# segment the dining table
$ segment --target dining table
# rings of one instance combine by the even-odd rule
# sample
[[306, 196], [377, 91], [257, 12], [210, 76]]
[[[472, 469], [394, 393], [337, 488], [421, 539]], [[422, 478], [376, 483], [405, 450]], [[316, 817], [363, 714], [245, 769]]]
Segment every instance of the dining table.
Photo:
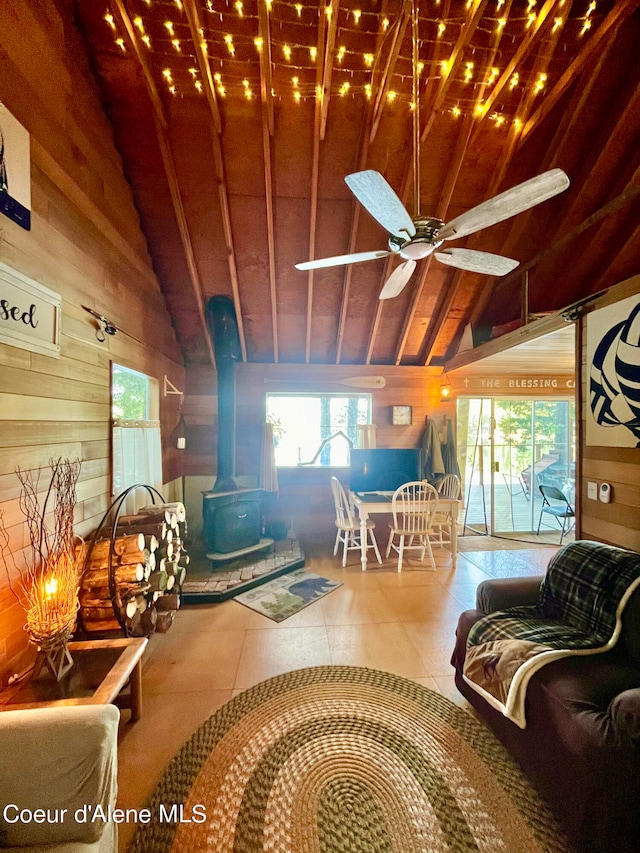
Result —
[[[351, 492], [351, 498], [352, 504], [357, 511], [360, 524], [361, 562], [362, 570], [367, 571], [367, 524], [369, 516], [379, 514], [389, 514], [393, 513], [392, 504], [393, 492], [385, 492], [381, 491], [364, 493], [358, 492]], [[457, 561], [458, 542], [457, 519], [463, 502], [459, 499], [438, 496], [436, 512], [445, 520], [438, 522], [440, 526], [448, 529], [452, 558], [452, 565], [455, 570]]]

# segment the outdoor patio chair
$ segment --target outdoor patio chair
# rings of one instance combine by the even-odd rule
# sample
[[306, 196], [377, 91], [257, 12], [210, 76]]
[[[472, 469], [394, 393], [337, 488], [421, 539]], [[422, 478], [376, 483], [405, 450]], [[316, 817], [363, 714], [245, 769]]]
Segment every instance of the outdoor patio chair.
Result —
[[554, 486], [539, 484], [539, 489], [542, 495], [543, 501], [540, 513], [537, 532], [539, 535], [542, 518], [545, 513], [554, 517], [561, 528], [560, 544], [562, 544], [564, 535], [572, 529], [575, 522], [575, 512], [566, 496], [561, 490]]

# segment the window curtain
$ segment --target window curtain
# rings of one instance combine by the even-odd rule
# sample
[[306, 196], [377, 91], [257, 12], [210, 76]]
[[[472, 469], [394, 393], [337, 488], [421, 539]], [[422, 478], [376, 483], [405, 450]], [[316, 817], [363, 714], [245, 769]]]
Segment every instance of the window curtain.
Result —
[[275, 451], [273, 426], [270, 422], [266, 422], [263, 427], [261, 458], [260, 487], [267, 492], [278, 493], [278, 482], [277, 469], [275, 459]]
[[364, 424], [362, 425], [358, 425], [357, 429], [358, 433], [358, 439], [357, 448], [370, 449], [376, 448], [376, 426], [373, 424]]
[[[161, 491], [162, 487], [162, 462], [160, 424], [156, 421], [115, 420], [113, 426], [113, 488], [114, 496], [118, 496], [129, 487], [136, 484], [143, 484], [151, 486]], [[150, 495], [146, 489], [136, 489], [127, 496], [123, 510], [127, 514], [136, 512], [139, 508], [152, 502]]]

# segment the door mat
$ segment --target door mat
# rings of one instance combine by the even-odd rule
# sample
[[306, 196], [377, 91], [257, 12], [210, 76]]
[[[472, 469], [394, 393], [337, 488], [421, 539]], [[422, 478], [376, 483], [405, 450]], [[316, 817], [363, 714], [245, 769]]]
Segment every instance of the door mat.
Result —
[[328, 579], [300, 568], [288, 574], [263, 584], [259, 587], [235, 596], [234, 600], [267, 617], [276, 622], [281, 622], [341, 586], [343, 582]]
[[493, 578], [526, 577], [546, 574], [546, 570], [551, 557], [557, 552], [558, 547], [543, 548], [493, 551], [467, 551], [461, 552], [462, 556]]

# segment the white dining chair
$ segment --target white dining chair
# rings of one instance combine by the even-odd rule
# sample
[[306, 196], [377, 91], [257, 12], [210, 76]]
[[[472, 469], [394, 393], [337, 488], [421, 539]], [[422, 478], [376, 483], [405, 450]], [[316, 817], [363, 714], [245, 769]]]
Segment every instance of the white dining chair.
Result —
[[[334, 548], [334, 556], [338, 553], [339, 544], [343, 544], [342, 566], [346, 566], [347, 551], [356, 549], [361, 552], [361, 530], [359, 521], [356, 519], [354, 511], [340, 482], [336, 477], [331, 476], [331, 487], [333, 495], [336, 515], [335, 522], [337, 530]], [[383, 563], [378, 547], [374, 532], [375, 523], [367, 518], [367, 536], [366, 549], [373, 548], [379, 563]]]
[[[434, 520], [438, 507], [438, 494], [435, 488], [424, 481], [413, 481], [400, 486], [395, 492], [392, 498], [392, 522], [390, 522], [390, 535], [385, 556], [388, 557], [392, 549], [398, 553], [398, 572], [402, 571], [404, 553], [409, 550], [419, 550], [421, 554], [420, 558], [423, 562], [426, 553], [428, 552], [432, 570], [436, 570], [430, 538], [434, 533]], [[397, 536], [399, 539], [398, 544], [394, 541]]]
[[[438, 542], [441, 547], [445, 544], [451, 544], [451, 525], [457, 524], [457, 512], [455, 513], [448, 508], [443, 507], [438, 511], [434, 520], [434, 525]], [[436, 487], [439, 497], [460, 500], [462, 497], [462, 486], [460, 478], [454, 474], [447, 474], [437, 483]]]

